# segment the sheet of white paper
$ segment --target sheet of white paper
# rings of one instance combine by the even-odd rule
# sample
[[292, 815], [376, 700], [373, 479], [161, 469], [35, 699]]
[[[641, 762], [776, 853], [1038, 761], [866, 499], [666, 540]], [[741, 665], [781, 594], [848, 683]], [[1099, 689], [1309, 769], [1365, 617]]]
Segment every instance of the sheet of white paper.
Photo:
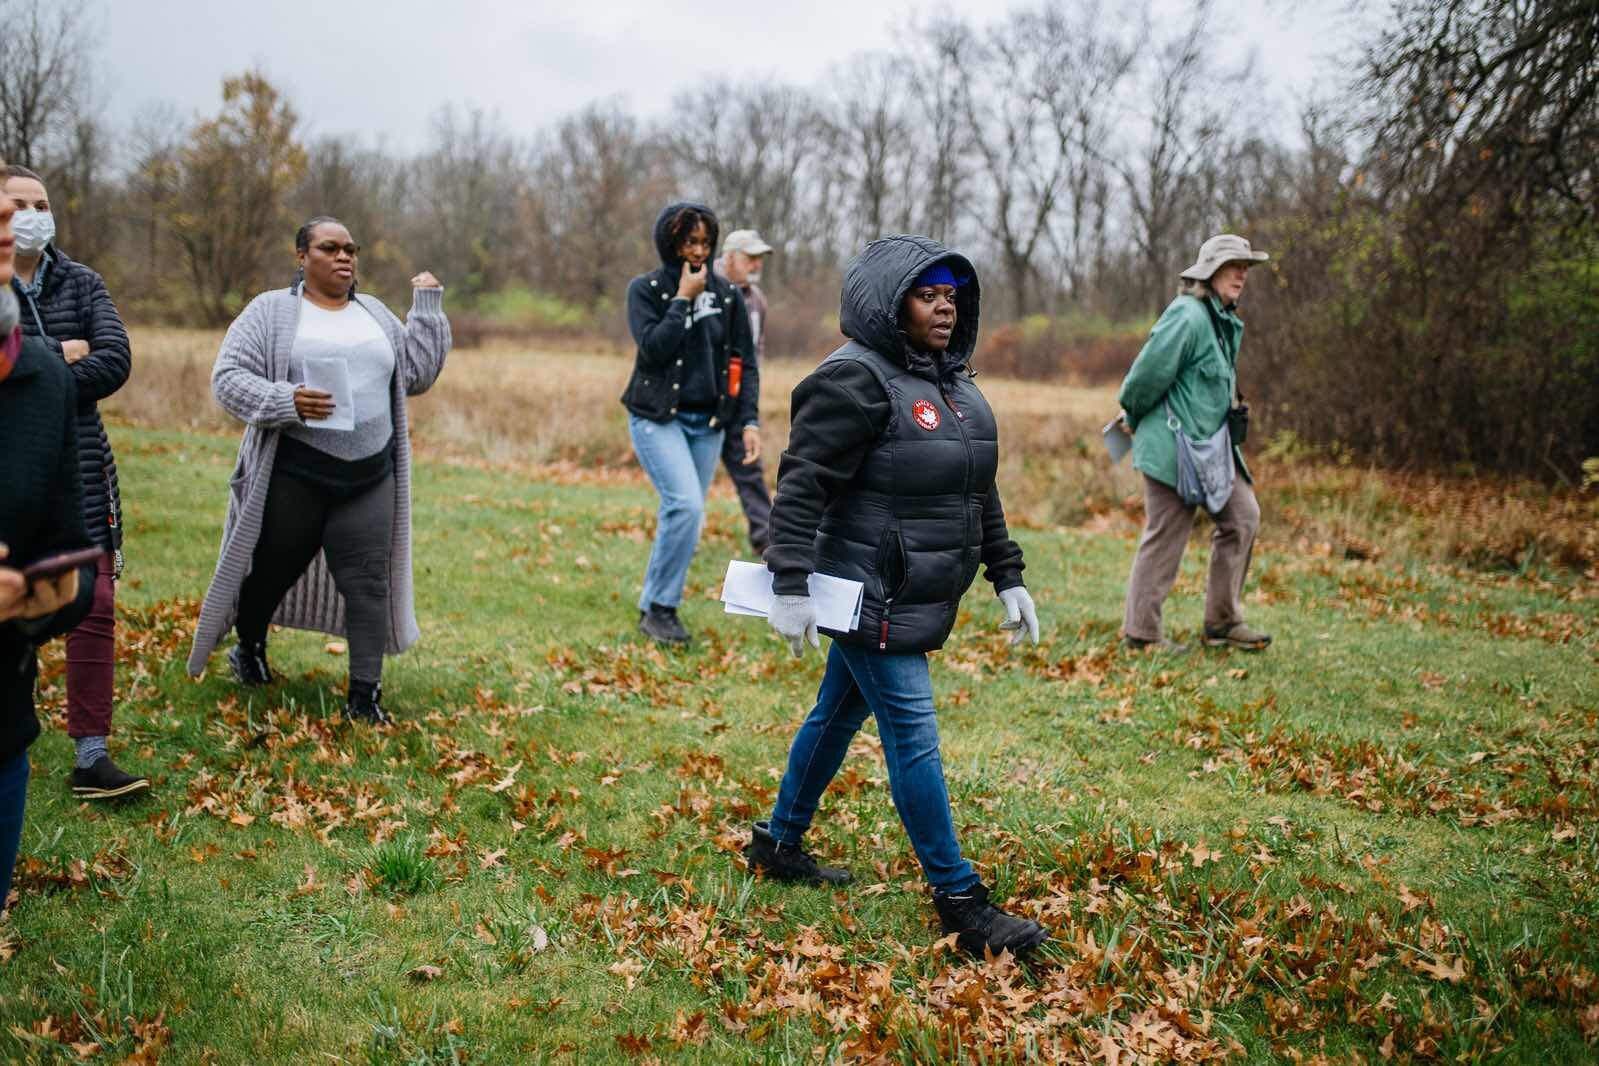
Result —
[[[851, 632], [859, 626], [864, 590], [861, 582], [820, 574], [812, 573], [807, 584], [816, 609], [818, 626], [837, 632]], [[764, 564], [733, 560], [729, 564], [721, 597], [727, 613], [750, 616], [766, 617], [774, 601], [773, 576]]]
[[1111, 458], [1113, 464], [1119, 463], [1128, 453], [1132, 447], [1132, 439], [1121, 427], [1118, 420], [1113, 420], [1102, 429], [1102, 435], [1105, 447]]
[[353, 431], [355, 424], [355, 414], [348, 362], [343, 359], [307, 359], [305, 386], [331, 393], [335, 406], [334, 412], [329, 418], [318, 420], [306, 420], [306, 424], [314, 428], [343, 431]]

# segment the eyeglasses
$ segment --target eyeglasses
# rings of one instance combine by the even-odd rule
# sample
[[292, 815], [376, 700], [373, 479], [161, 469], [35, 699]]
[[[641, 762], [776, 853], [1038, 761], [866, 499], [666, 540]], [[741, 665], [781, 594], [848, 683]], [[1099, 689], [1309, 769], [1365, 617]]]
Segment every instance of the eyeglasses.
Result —
[[342, 244], [331, 241], [325, 241], [315, 244], [314, 248], [325, 255], [332, 256], [341, 251], [352, 258], [358, 257], [360, 250], [360, 246], [353, 242]]

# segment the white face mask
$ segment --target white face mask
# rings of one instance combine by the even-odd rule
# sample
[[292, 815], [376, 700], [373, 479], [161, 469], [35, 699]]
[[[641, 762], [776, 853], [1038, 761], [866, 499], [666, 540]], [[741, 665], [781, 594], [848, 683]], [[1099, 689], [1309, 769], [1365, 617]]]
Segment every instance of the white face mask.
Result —
[[55, 223], [53, 214], [30, 209], [17, 210], [13, 217], [12, 226], [15, 238], [17, 252], [26, 255], [39, 255], [53, 239], [56, 233]]

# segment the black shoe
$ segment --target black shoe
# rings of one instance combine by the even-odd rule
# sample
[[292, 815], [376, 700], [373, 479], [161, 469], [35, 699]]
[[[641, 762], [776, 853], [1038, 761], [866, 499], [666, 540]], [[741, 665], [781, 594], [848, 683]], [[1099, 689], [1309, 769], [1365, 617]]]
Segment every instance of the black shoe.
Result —
[[946, 934], [956, 934], [958, 945], [969, 954], [979, 958], [985, 957], [985, 949], [995, 955], [1007, 950], [1018, 957], [1049, 939], [1049, 931], [1037, 922], [1007, 913], [989, 903], [989, 889], [980, 882], [967, 892], [957, 894], [934, 893], [933, 902]]
[[268, 685], [272, 683], [274, 679], [266, 657], [266, 645], [264, 641], [250, 645], [239, 644], [230, 650], [227, 657], [236, 680], [242, 685], [253, 687]]
[[379, 726], [392, 724], [392, 719], [381, 706], [381, 684], [351, 680], [344, 712], [346, 720], [364, 722]]
[[780, 881], [803, 883], [813, 885], [840, 885], [848, 883], [852, 877], [846, 869], [821, 866], [800, 846], [780, 844], [771, 833], [768, 822], [758, 822], [753, 824], [752, 837], [744, 852], [751, 871]]
[[647, 611], [641, 611], [638, 627], [640, 632], [659, 643], [679, 645], [689, 643], [690, 635], [678, 617], [676, 608], [653, 603]]
[[125, 797], [150, 789], [149, 778], [128, 774], [116, 766], [109, 756], [101, 756], [90, 768], [74, 768], [70, 777], [71, 792], [77, 797], [90, 800], [101, 800]]

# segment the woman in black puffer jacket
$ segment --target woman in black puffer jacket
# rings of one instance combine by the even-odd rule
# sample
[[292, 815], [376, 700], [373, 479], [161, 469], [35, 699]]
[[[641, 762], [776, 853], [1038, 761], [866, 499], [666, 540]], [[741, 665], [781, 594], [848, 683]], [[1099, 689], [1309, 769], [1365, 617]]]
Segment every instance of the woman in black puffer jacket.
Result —
[[774, 576], [775, 601], [768, 620], [799, 657], [807, 642], [819, 648], [816, 613], [807, 591], [813, 572], [862, 582], [864, 592], [858, 626], [834, 637], [815, 705], [793, 740], [771, 818], [755, 824], [746, 854], [751, 868], [775, 879], [816, 884], [845, 884], [848, 871], [820, 865], [801, 845], [822, 797], [866, 717], [877, 719], [892, 797], [928, 882], [943, 928], [972, 954], [1030, 951], [1049, 936], [1038, 922], [1002, 911], [960, 850], [944, 777], [927, 653], [943, 646], [955, 622], [960, 602], [982, 566], [1008, 616], [1003, 628], [1038, 639], [1036, 612], [1023, 582], [1023, 551], [1010, 537], [995, 481], [999, 458], [998, 423], [969, 370], [978, 335], [979, 283], [972, 263], [925, 236], [896, 236], [874, 241], [848, 266], [841, 296], [840, 328], [849, 340], [794, 389], [789, 445], [781, 457], [766, 563]]
[[115, 393], [127, 381], [131, 367], [129, 337], [99, 273], [72, 260], [54, 246], [54, 217], [44, 183], [36, 173], [18, 165], [5, 168], [4, 197], [15, 207], [16, 274], [11, 283], [21, 305], [21, 327], [25, 336], [34, 337], [69, 365], [78, 398], [76, 418], [78, 456], [86, 524], [92, 543], [103, 551], [90, 615], [67, 637], [68, 732], [78, 748], [70, 787], [80, 799], [95, 800], [126, 796], [148, 788], [148, 778], [124, 773], [110, 758], [107, 747], [113, 710], [114, 660], [114, 582], [121, 569], [122, 523], [116, 464], [96, 403]]

